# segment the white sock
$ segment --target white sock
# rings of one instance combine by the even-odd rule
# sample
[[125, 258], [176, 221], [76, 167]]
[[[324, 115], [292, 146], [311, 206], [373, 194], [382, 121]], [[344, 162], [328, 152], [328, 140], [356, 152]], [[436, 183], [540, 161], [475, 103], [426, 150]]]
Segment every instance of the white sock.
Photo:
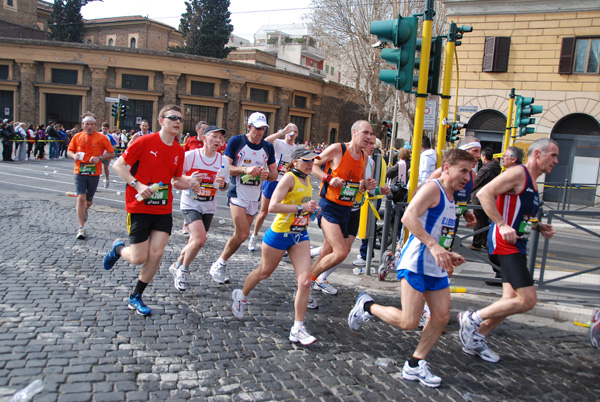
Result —
[[220, 258], [216, 261], [220, 264], [224, 266], [228, 265], [227, 264], [227, 261], [226, 261], [221, 258]]
[[336, 271], [340, 264], [337, 264], [328, 270], [324, 272], [318, 277], [318, 281], [321, 282], [327, 281], [328, 276], [329, 276], [334, 272]]
[[294, 321], [294, 324], [293, 329], [298, 330], [302, 329], [303, 325], [303, 321]]

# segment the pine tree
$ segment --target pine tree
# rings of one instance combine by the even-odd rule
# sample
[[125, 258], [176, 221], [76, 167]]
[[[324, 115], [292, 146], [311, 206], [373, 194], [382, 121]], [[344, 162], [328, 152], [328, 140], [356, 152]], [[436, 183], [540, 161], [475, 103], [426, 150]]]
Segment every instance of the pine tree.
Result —
[[172, 51], [218, 58], [225, 58], [234, 48], [225, 46], [228, 42], [233, 29], [230, 18], [230, 13], [228, 10], [230, 4], [230, 0], [193, 0], [185, 2], [186, 6], [186, 12], [182, 14], [179, 28], [184, 35], [185, 41], [185, 45], [182, 47], [171, 48]]
[[50, 31], [48, 38], [52, 40], [70, 42], [83, 42], [83, 18], [81, 14], [81, 8], [89, 2], [95, 0], [55, 0], [53, 6], [52, 12], [48, 21]]
[[63, 31], [65, 26], [64, 23], [64, 0], [55, 0], [52, 8], [52, 12], [48, 20], [49, 31], [48, 38], [49, 40], [64, 41], [64, 36]]

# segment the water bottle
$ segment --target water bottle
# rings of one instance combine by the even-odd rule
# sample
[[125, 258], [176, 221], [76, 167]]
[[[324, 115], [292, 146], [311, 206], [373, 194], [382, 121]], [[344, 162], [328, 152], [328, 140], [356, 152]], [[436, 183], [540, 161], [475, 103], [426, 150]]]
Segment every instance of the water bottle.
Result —
[[[155, 183], [150, 186], [153, 192], [159, 191], [157, 190], [162, 186], [162, 182], [158, 182], [160, 183]], [[136, 198], [138, 202], [142, 202], [145, 199], [139, 192], [136, 196]]]
[[39, 379], [34, 381], [25, 388], [21, 390], [14, 394], [14, 395], [10, 400], [10, 402], [24, 402], [29, 401], [37, 394], [43, 390], [43, 383], [41, 379]]
[[248, 173], [241, 176], [241, 180], [243, 183], [247, 183], [250, 180], [254, 179], [255, 177], [252, 175]]
[[[186, 191], [188, 191], [187, 195], [192, 198], [194, 198], [196, 197], [196, 193], [190, 187], [190, 189]], [[193, 174], [190, 176], [196, 180], [197, 180], [197, 175], [195, 174]]]
[[66, 195], [72, 197], [77, 197], [79, 196], [75, 193], [71, 192], [66, 192]]
[[317, 217], [320, 212], [320, 208], [321, 207], [317, 206], [314, 212], [311, 213], [309, 218], [310, 218], [311, 221], [314, 221], [316, 217]]
[[217, 178], [219, 176], [220, 176], [224, 177], [225, 175], [225, 171], [224, 173], [225, 167], [223, 163], [216, 173]]
[[364, 269], [362, 268], [355, 267], [357, 268], [353, 268], [353, 271], [354, 275], [359, 275], [364, 274]]

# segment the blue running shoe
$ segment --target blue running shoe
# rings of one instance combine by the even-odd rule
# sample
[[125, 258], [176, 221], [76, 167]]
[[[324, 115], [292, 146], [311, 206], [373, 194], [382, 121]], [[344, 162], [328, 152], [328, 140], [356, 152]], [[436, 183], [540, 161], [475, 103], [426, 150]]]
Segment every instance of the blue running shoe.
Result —
[[129, 300], [129, 304], [128, 305], [129, 309], [136, 310], [137, 314], [144, 315], [148, 315], [151, 313], [151, 309], [144, 303], [140, 293], [132, 298], [130, 296]]
[[120, 255], [117, 255], [115, 251], [116, 247], [125, 245], [121, 239], [116, 239], [113, 243], [113, 245], [104, 258], [104, 269], [107, 270], [111, 270], [120, 257]]

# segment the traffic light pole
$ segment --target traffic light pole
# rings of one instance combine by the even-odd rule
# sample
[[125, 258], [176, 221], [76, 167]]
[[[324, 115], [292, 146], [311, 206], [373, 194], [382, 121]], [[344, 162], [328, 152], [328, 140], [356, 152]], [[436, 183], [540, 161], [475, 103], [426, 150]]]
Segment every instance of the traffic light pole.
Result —
[[513, 112], [515, 100], [515, 88], [512, 88], [510, 94], [508, 114], [507, 121], [506, 130], [503, 145], [503, 153], [505, 152], [509, 145], [511, 134], [511, 129], [513, 126]]
[[427, 96], [427, 88], [432, 35], [433, 17], [435, 13], [433, 6], [434, 0], [427, 0], [423, 23], [422, 38], [421, 59], [419, 69], [419, 78], [416, 97], [416, 108], [413, 135], [411, 165], [409, 182], [408, 203], [412, 200], [413, 194], [417, 187], [418, 183], [419, 166], [423, 132], [425, 108]]
[[[446, 142], [446, 127], [445, 120], [447, 120], [451, 88], [451, 83], [453, 67], [453, 58], [455, 47], [455, 41], [450, 39], [446, 42], [446, 52], [444, 66], [443, 85], [441, 99], [441, 104], [440, 119], [438, 129], [437, 158], [436, 166], [438, 169], [441, 165], [442, 157], [442, 152], [445, 148]], [[457, 28], [455, 23], [451, 22], [449, 30], [451, 32], [455, 32]]]

